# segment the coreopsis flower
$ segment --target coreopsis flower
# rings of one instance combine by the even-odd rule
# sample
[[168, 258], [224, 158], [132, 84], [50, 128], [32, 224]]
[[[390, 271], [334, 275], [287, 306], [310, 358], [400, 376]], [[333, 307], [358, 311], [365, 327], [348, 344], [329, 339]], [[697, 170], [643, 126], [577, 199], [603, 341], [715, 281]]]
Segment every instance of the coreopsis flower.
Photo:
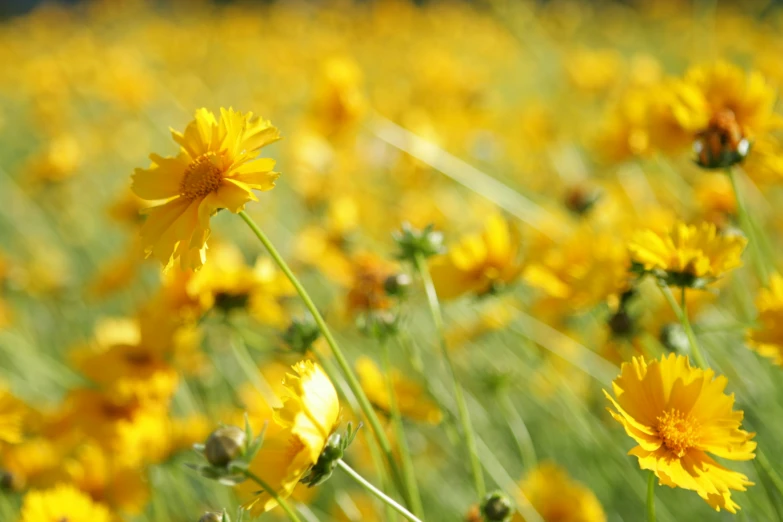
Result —
[[[401, 415], [414, 420], [436, 424], [442, 420], [442, 413], [436, 404], [428, 397], [426, 392], [420, 384], [406, 377], [398, 371], [393, 370], [391, 377], [397, 406]], [[390, 397], [388, 391], [387, 377], [369, 357], [360, 357], [356, 363], [356, 369], [362, 388], [373, 406], [387, 415], [391, 415]]]
[[432, 278], [441, 299], [451, 299], [470, 293], [481, 295], [489, 293], [515, 281], [521, 273], [523, 266], [520, 256], [520, 237], [515, 227], [499, 215], [492, 215], [485, 221], [483, 233], [465, 236], [445, 254], [432, 258], [431, 265]]
[[10, 477], [11, 489], [16, 491], [31, 487], [50, 487], [60, 476], [60, 466], [62, 459], [62, 451], [54, 437], [35, 437], [26, 439], [20, 443], [5, 447], [0, 458], [0, 467]]
[[715, 225], [711, 223], [703, 223], [697, 226], [678, 223], [666, 232], [647, 230], [639, 230], [633, 234], [628, 246], [632, 263], [642, 271], [652, 273], [670, 285], [679, 286], [702, 287], [717, 280], [731, 270], [742, 265], [741, 255], [747, 243], [747, 239], [739, 235], [718, 234]]
[[369, 312], [389, 309], [392, 301], [385, 285], [387, 279], [400, 271], [397, 265], [371, 253], [359, 253], [351, 257], [351, 283], [346, 298], [346, 307], [349, 314], [353, 315], [363, 312]]
[[113, 517], [105, 505], [93, 501], [87, 494], [80, 491], [72, 485], [62, 484], [46, 490], [31, 491], [26, 494], [22, 502], [21, 513], [19, 522], [110, 522]]
[[26, 409], [23, 403], [12, 394], [5, 386], [0, 383], [0, 444], [5, 443], [15, 444], [21, 442], [22, 438], [23, 425]]
[[760, 290], [755, 303], [759, 313], [760, 327], [750, 330], [747, 335], [747, 339], [749, 347], [760, 354], [771, 359], [774, 364], [783, 366], [783, 278], [779, 273], [775, 273], [770, 276], [769, 287]]
[[661, 484], [694, 491], [716, 510], [725, 509], [734, 514], [739, 507], [731, 498], [731, 490], [743, 491], [752, 484], [745, 475], [726, 468], [714, 460], [711, 455], [732, 460], [753, 460], [756, 443], [751, 440], [755, 434], [740, 429], [743, 412], [733, 410], [734, 396], [725, 394], [727, 379], [723, 376], [716, 377], [714, 371], [692, 368], [686, 356], [671, 354], [659, 360], [646, 361], [639, 356], [622, 365], [620, 374], [612, 383], [614, 398], [607, 392], [603, 392], [611, 404], [609, 412], [625, 429], [626, 433], [639, 444], [628, 453], [638, 458], [639, 466], [655, 473]]
[[195, 112], [195, 118], [182, 133], [171, 130], [173, 138], [181, 147], [178, 156], [164, 158], [156, 154], [151, 154], [152, 166], [148, 169], [137, 168], [133, 176], [132, 189], [141, 199], [166, 201], [145, 210], [147, 217], [141, 232], [145, 253], [154, 257], [167, 267], [177, 260], [182, 268], [200, 268], [205, 261], [206, 243], [210, 233], [209, 218], [222, 208], [239, 213], [248, 201], [257, 199], [252, 190], [271, 191], [279, 174], [272, 171], [276, 162], [268, 158], [255, 159], [261, 148], [280, 139], [279, 131], [268, 120], [252, 120], [252, 113], [246, 114], [229, 109], [221, 109], [219, 122], [211, 111], [202, 108]]
[[[540, 516], [544, 522], [605, 522], [606, 516], [601, 505], [595, 495], [590, 489], [569, 477], [566, 471], [551, 462], [546, 462], [541, 464], [529, 473], [520, 485], [521, 490], [530, 505]], [[512, 522], [525, 522], [525, 518], [518, 513], [512, 518]]]
[[[283, 498], [290, 496], [297, 484], [317, 462], [329, 438], [336, 429], [339, 420], [340, 408], [335, 388], [321, 367], [309, 360], [303, 360], [292, 367], [294, 373], [287, 373], [284, 383], [283, 405], [274, 411], [274, 422], [270, 423], [265, 434], [263, 445], [250, 466], [250, 470], [270, 486]], [[247, 498], [246, 507], [256, 514], [268, 511], [276, 506], [277, 502], [250, 481], [239, 484], [240, 493]]]

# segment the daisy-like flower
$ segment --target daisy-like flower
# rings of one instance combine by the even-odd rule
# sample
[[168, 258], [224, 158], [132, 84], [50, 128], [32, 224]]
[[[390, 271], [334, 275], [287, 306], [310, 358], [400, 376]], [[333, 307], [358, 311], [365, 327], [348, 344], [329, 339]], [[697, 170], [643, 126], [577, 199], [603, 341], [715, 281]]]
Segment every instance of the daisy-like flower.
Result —
[[71, 485], [59, 485], [51, 489], [38, 491], [31, 491], [25, 495], [22, 505], [20, 522], [108, 522], [113, 519], [108, 509], [102, 504], [94, 502], [88, 495], [80, 491]]
[[[340, 407], [335, 388], [321, 367], [309, 360], [304, 360], [292, 366], [294, 373], [287, 374], [284, 383], [283, 406], [274, 410], [274, 425], [270, 424], [265, 434], [263, 445], [250, 466], [250, 470], [272, 488], [283, 498], [289, 497], [298, 483], [317, 461], [328, 439], [338, 426]], [[251, 481], [245, 481], [239, 485], [240, 494], [250, 499], [244, 504], [255, 514], [269, 511], [278, 503]]]
[[517, 230], [500, 215], [492, 215], [486, 220], [483, 233], [464, 236], [457, 245], [452, 246], [446, 254], [433, 258], [431, 262], [432, 278], [441, 299], [452, 299], [468, 293], [480, 295], [486, 294], [515, 281], [521, 273], [523, 266], [520, 257], [520, 238]]
[[756, 306], [759, 312], [759, 320], [761, 327], [748, 332], [747, 338], [750, 348], [773, 361], [776, 365], [783, 366], [783, 277], [777, 273], [770, 275], [769, 287], [760, 290], [756, 302]]
[[[521, 483], [522, 493], [544, 522], [605, 522], [606, 517], [601, 505], [598, 500], [590, 489], [570, 478], [565, 470], [550, 462], [545, 462], [534, 469]], [[512, 518], [512, 522], [524, 522], [525, 518], [517, 514]]]
[[634, 233], [629, 243], [628, 247], [635, 269], [652, 273], [673, 286], [702, 287], [718, 279], [729, 271], [742, 265], [741, 255], [747, 243], [747, 239], [738, 235], [720, 235], [713, 223], [703, 223], [698, 226], [678, 223], [666, 232], [651, 230], [639, 230]]
[[22, 438], [23, 423], [26, 409], [23, 403], [13, 395], [0, 382], [0, 443], [11, 443], [13, 444], [21, 442]]
[[146, 209], [147, 218], [142, 228], [141, 235], [145, 253], [154, 257], [167, 266], [178, 260], [182, 268], [199, 269], [205, 261], [206, 243], [210, 233], [209, 218], [222, 208], [239, 213], [248, 201], [257, 199], [251, 190], [271, 191], [279, 174], [272, 171], [276, 162], [268, 158], [255, 159], [261, 148], [280, 139], [279, 131], [267, 120], [251, 120], [252, 113], [243, 114], [232, 109], [221, 109], [219, 122], [211, 111], [202, 108], [197, 111], [194, 119], [182, 133], [171, 130], [173, 138], [181, 147], [178, 156], [165, 158], [156, 154], [151, 154], [152, 166], [148, 169], [135, 169], [132, 189], [141, 199], [166, 201]]
[[723, 376], [716, 377], [713, 371], [691, 368], [687, 357], [672, 355], [648, 362], [639, 356], [622, 365], [620, 375], [611, 383], [615, 397], [604, 391], [613, 408], [609, 408], [612, 417], [623, 425], [627, 434], [639, 444], [628, 453], [638, 458], [640, 468], [653, 471], [661, 484], [694, 491], [716, 510], [725, 509], [734, 514], [739, 507], [731, 498], [731, 490], [743, 491], [752, 484], [745, 475], [726, 468], [714, 460], [709, 454], [731, 460], [753, 460], [756, 443], [751, 440], [755, 434], [740, 429], [743, 412], [733, 410], [734, 396], [723, 393], [728, 380]]

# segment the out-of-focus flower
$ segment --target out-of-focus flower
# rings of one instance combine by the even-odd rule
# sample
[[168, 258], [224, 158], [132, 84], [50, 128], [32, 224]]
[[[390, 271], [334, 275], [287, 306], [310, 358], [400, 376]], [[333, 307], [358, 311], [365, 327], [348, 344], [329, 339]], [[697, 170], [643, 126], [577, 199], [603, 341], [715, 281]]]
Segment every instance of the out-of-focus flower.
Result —
[[[521, 490], [530, 505], [540, 516], [544, 522], [606, 522], [606, 517], [601, 505], [595, 495], [590, 489], [569, 477], [566, 471], [551, 462], [545, 462], [536, 467], [520, 484]], [[516, 513], [512, 519], [513, 522], [525, 522], [525, 518]]]
[[761, 289], [756, 299], [756, 304], [759, 314], [760, 327], [749, 331], [747, 337], [750, 348], [767, 357], [779, 366], [783, 366], [783, 278], [779, 273], [775, 273], [770, 276], [769, 287]]
[[736, 198], [730, 181], [727, 176], [720, 174], [706, 174], [697, 181], [695, 189], [695, 196], [698, 203], [702, 219], [715, 224], [717, 229], [725, 229], [730, 223], [731, 217], [737, 214]]
[[704, 223], [698, 226], [679, 223], [666, 233], [662, 233], [650, 230], [639, 230], [633, 236], [628, 245], [632, 262], [649, 271], [658, 274], [672, 286], [702, 286], [718, 279], [734, 268], [741, 266], [741, 255], [747, 243], [747, 238], [737, 235], [719, 235], [714, 224]]
[[734, 514], [739, 507], [731, 498], [731, 490], [743, 491], [752, 484], [745, 475], [730, 470], [717, 463], [709, 454], [732, 460], [749, 460], [754, 458], [755, 442], [751, 441], [753, 434], [740, 429], [743, 411], [733, 411], [734, 397], [723, 393], [728, 381], [724, 376], [716, 377], [713, 370], [692, 369], [686, 356], [672, 354], [659, 360], [646, 361], [640, 357], [622, 365], [621, 372], [612, 385], [615, 398], [603, 391], [613, 407], [608, 409], [613, 418], [623, 425], [627, 434], [639, 444], [628, 453], [637, 457], [641, 468], [653, 471], [661, 484], [694, 491], [718, 512], [722, 508]]
[[619, 54], [613, 49], [592, 50], [583, 49], [569, 54], [566, 58], [566, 69], [570, 81], [576, 88], [589, 92], [595, 92], [606, 90], [618, 79], [621, 66], [621, 60]]
[[105, 505], [95, 502], [86, 494], [78, 490], [72, 485], [59, 485], [51, 489], [27, 492], [22, 503], [20, 522], [110, 522], [113, 517]]
[[[414, 420], [438, 425], [442, 419], [442, 413], [436, 404], [427, 395], [426, 391], [419, 383], [407, 378], [398, 371], [393, 370], [391, 377], [397, 407], [401, 415]], [[374, 406], [388, 416], [392, 415], [387, 381], [388, 376], [384, 375], [374, 362], [368, 357], [360, 357], [356, 363], [356, 369], [362, 388], [370, 401]]]
[[359, 253], [351, 257], [352, 277], [351, 284], [346, 298], [347, 310], [352, 315], [362, 312], [385, 310], [391, 306], [392, 300], [387, 291], [386, 284], [387, 279], [400, 271], [396, 265], [377, 256], [369, 253]]
[[147, 200], [167, 200], [162, 204], [146, 209], [147, 218], [141, 231], [145, 252], [168, 267], [177, 259], [182, 268], [199, 268], [204, 264], [210, 217], [220, 209], [227, 209], [235, 213], [240, 212], [248, 201], [257, 199], [251, 190], [271, 190], [279, 174], [272, 171], [275, 161], [268, 158], [255, 159], [262, 147], [280, 139], [278, 130], [267, 120], [252, 120], [252, 113], [243, 114], [232, 109], [221, 109], [220, 122], [208, 109], [199, 109], [183, 133], [172, 131], [173, 139], [182, 147], [178, 156], [165, 158], [156, 154], [150, 156], [153, 163], [149, 169], [135, 169], [132, 189], [141, 198]]
[[21, 401], [11, 394], [9, 390], [4, 385], [0, 384], [0, 444], [4, 443], [10, 443], [15, 444], [21, 442], [22, 438], [23, 422], [27, 408]]
[[[336, 391], [321, 367], [311, 361], [305, 360], [293, 365], [294, 374], [286, 374], [283, 406], [275, 410], [274, 417], [276, 427], [268, 426], [263, 445], [250, 466], [251, 471], [267, 483], [283, 498], [290, 496], [297, 484], [317, 461], [329, 437], [336, 429], [339, 419], [340, 407]], [[257, 486], [247, 481], [238, 486], [241, 493], [246, 500], [245, 505], [255, 514], [268, 511], [278, 504], [264, 492], [259, 494]]]
[[332, 57], [323, 62], [313, 97], [312, 110], [317, 128], [326, 136], [331, 136], [351, 128], [359, 122], [367, 110], [367, 102], [362, 91], [363, 75], [357, 63], [348, 57]]
[[468, 293], [482, 295], [514, 282], [522, 271], [523, 265], [520, 256], [520, 239], [516, 228], [499, 215], [492, 215], [486, 221], [482, 233], [465, 236], [445, 254], [433, 258], [431, 262], [432, 278], [440, 297], [444, 299], [452, 299]]

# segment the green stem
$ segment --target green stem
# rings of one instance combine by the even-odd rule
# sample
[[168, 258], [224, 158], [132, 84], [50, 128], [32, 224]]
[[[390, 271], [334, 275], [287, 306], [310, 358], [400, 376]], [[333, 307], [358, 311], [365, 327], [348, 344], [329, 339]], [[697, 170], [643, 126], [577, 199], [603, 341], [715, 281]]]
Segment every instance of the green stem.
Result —
[[301, 522], [299, 518], [286, 500], [279, 496], [278, 493], [259, 477], [247, 469], [241, 468], [237, 468], [238, 471], [255, 482], [280, 505], [292, 522]]
[[647, 514], [647, 522], [656, 522], [655, 507], [655, 481], [656, 477], [654, 473], [650, 471], [647, 484], [647, 504], [646, 508]]
[[755, 228], [750, 218], [740, 193], [735, 170], [728, 166], [725, 171], [730, 180], [736, 201], [739, 221], [742, 229], [746, 235], [750, 244], [751, 254], [754, 269], [762, 284], [766, 284], [769, 279], [769, 274], [763, 258]]
[[662, 292], [681, 324], [688, 338], [691, 349], [691, 353], [696, 363], [700, 368], [705, 369], [709, 368], [709, 366], [704, 358], [694, 332], [687, 315], [685, 295], [685, 287], [682, 288], [682, 307], [678, 304], [668, 285], [660, 283], [659, 286]]
[[391, 445], [371, 404], [361, 387], [359, 382], [323, 318], [306, 290], [269, 239], [246, 212], [240, 210], [239, 215], [249, 227], [267, 250], [273, 259], [292, 284], [314, 319], [345, 377], [347, 384], [355, 396], [383, 452], [396, 484], [402, 493], [404, 490], [399, 470], [393, 457]]
[[396, 398], [392, 376], [392, 366], [389, 345], [383, 338], [380, 342], [382, 346], [383, 354], [384, 369], [389, 397], [389, 404], [391, 417], [397, 439], [400, 456], [403, 478], [408, 495], [411, 501], [410, 507], [415, 515], [420, 517], [423, 516], [423, 507], [419, 490], [414, 472], [413, 462], [405, 434], [402, 418]]
[[337, 461], [338, 466], [369, 492], [391, 507], [396, 511], [409, 520], [413, 522], [420, 522], [422, 521], [404, 507], [385, 494], [365, 479], [342, 460]]
[[478, 499], [483, 499], [486, 494], [486, 487], [476, 445], [475, 436], [461, 384], [457, 379], [453, 363], [446, 341], [444, 323], [441, 308], [435, 287], [425, 259], [422, 254], [417, 253], [415, 257], [415, 265], [422, 279], [427, 297], [431, 315], [436, 329], [443, 358], [446, 364], [450, 378], [453, 384], [455, 398], [469, 456], [471, 470]]

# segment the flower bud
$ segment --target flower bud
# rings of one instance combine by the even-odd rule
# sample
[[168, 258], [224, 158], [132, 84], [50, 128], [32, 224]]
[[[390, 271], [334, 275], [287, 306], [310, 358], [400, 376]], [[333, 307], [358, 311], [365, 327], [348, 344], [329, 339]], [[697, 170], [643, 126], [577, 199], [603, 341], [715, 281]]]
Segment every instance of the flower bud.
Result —
[[681, 325], [677, 323], [668, 323], [661, 328], [659, 339], [660, 341], [666, 349], [672, 352], [682, 354], [688, 354], [690, 351], [690, 345], [689, 340], [685, 331]]
[[384, 282], [384, 288], [387, 295], [397, 297], [405, 297], [412, 282], [410, 276], [404, 273], [392, 275], [387, 277]]
[[393, 234], [394, 239], [399, 248], [396, 258], [403, 260], [407, 260], [411, 262], [415, 262], [415, 258], [419, 255], [426, 258], [442, 253], [444, 251], [443, 240], [443, 234], [434, 230], [432, 225], [427, 225], [424, 229], [420, 230], [414, 228], [408, 223], [403, 223], [401, 230]]
[[243, 454], [246, 441], [246, 435], [244, 431], [237, 427], [233, 426], [227, 426], [215, 430], [208, 438], [205, 444], [204, 454], [211, 465], [218, 467], [226, 467], [230, 462]]
[[283, 341], [291, 347], [291, 349], [299, 353], [303, 354], [309, 350], [314, 342], [320, 337], [320, 330], [311, 314], [307, 314], [301, 318], [294, 318], [291, 324], [282, 337]]
[[485, 520], [489, 522], [505, 522], [510, 521], [513, 509], [510, 499], [502, 491], [495, 491], [487, 495], [484, 499], [481, 506], [481, 512]]
[[206, 512], [200, 517], [198, 522], [224, 522], [223, 513], [217, 512]]

